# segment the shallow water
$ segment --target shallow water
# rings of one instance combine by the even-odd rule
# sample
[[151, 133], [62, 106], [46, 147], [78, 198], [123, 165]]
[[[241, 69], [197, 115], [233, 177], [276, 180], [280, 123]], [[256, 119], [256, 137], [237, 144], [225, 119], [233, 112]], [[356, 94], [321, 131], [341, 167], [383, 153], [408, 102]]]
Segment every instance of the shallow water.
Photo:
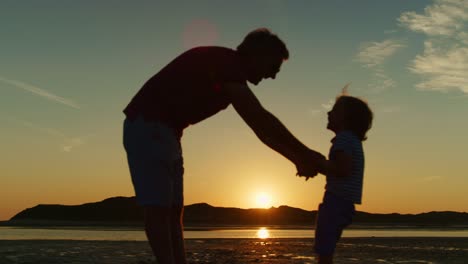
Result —
[[[7, 240], [37, 239], [40, 240], [60, 240], [64, 239], [71, 240], [96, 240], [119, 241], [146, 241], [145, 233], [141, 230], [115, 229], [100, 230], [95, 227], [86, 228], [81, 226], [79, 229], [61, 228], [29, 228], [7, 227], [0, 227], [0, 239]], [[189, 230], [184, 232], [184, 237], [188, 239], [229, 238], [314, 238], [314, 230], [310, 229], [283, 229], [253, 228], [251, 229], [233, 229], [211, 230], [199, 231]], [[443, 237], [468, 237], [468, 230], [418, 230], [404, 229], [381, 230], [383, 229], [373, 230], [352, 229], [344, 231], [343, 237]]]

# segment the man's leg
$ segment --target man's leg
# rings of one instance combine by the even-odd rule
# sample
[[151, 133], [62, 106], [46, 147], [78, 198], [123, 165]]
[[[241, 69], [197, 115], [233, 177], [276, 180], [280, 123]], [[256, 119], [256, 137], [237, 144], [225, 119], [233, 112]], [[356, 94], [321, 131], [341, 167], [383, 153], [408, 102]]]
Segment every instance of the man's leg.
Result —
[[184, 243], [183, 230], [183, 206], [180, 208], [173, 208], [172, 214], [171, 225], [171, 230], [174, 259], [176, 264], [186, 264], [186, 260]]
[[[150, 245], [154, 254], [158, 261], [158, 264], [178, 264], [174, 258], [174, 253], [172, 237], [172, 225], [177, 224], [173, 219], [173, 215], [174, 195], [180, 193], [181, 198], [176, 202], [183, 205], [183, 190], [182, 181], [183, 167], [177, 165], [182, 165], [182, 157], [178, 163], [174, 163], [176, 155], [181, 156], [181, 151], [180, 144], [170, 128], [163, 124], [156, 121], [147, 121], [143, 117], [139, 117], [132, 121], [126, 120], [124, 124], [124, 146], [127, 153], [127, 157], [131, 176], [138, 204], [143, 206], [145, 230]], [[176, 193], [174, 185], [178, 185]]]
[[173, 245], [171, 231], [171, 209], [157, 206], [144, 206], [144, 216], [145, 230], [149, 243], [156, 258], [159, 264], [178, 264], [174, 260]]

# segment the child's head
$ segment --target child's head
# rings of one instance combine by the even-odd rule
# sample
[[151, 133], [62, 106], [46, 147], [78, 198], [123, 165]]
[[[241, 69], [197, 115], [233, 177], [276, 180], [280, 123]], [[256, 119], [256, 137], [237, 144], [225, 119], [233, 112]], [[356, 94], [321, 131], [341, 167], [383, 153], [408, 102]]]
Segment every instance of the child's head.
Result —
[[353, 132], [363, 141], [367, 139], [366, 135], [367, 131], [371, 128], [373, 116], [373, 114], [369, 107], [367, 103], [362, 100], [358, 98], [346, 95], [342, 95], [337, 98], [332, 110], [328, 112], [328, 123], [327, 128], [335, 132], [336, 133], [343, 130], [349, 130]]

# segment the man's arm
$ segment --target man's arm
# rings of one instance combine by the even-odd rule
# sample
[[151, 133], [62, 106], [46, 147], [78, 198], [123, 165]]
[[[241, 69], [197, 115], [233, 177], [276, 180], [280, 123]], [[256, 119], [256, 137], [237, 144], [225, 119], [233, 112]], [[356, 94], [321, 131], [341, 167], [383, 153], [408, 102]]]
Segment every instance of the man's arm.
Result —
[[237, 112], [262, 142], [282, 155], [294, 163], [298, 168], [298, 173], [304, 175], [311, 174], [315, 175], [317, 170], [316, 166], [319, 159], [323, 159], [323, 156], [319, 153], [309, 149], [290, 133], [286, 127], [272, 114], [264, 108], [248, 86], [244, 84], [232, 83], [224, 85], [223, 89], [230, 98], [233, 106]]

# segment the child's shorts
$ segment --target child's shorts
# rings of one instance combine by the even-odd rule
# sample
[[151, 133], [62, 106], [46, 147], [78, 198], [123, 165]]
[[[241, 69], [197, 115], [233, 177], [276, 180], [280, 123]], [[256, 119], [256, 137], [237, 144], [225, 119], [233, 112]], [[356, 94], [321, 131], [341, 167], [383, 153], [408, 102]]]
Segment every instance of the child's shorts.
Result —
[[155, 121], [146, 121], [142, 117], [138, 117], [134, 120], [125, 119], [123, 133], [123, 141], [127, 156], [128, 163], [137, 202], [141, 206], [153, 205], [170, 208], [183, 206], [183, 175], [184, 171], [182, 153], [180, 142], [175, 135], [173, 130], [165, 124]]
[[337, 243], [341, 236], [343, 229], [351, 223], [355, 212], [354, 202], [346, 200], [330, 192], [325, 192], [323, 201], [319, 206], [316, 222], [315, 237], [315, 242], [314, 249], [317, 254], [326, 256], [329, 255], [333, 255]]

